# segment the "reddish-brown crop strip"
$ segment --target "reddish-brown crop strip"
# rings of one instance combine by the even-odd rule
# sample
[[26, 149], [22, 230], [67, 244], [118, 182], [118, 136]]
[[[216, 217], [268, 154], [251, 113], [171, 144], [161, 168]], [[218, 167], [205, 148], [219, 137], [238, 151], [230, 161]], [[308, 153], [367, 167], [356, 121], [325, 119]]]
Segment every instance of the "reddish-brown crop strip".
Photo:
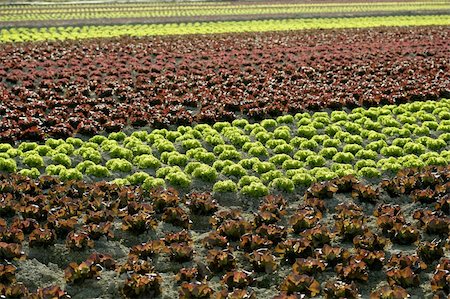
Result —
[[140, 39], [92, 40], [12, 45], [1, 45], [0, 84], [0, 141], [9, 141], [29, 139], [40, 140], [46, 136], [67, 137], [77, 133], [91, 135], [100, 131], [116, 131], [126, 126], [140, 127], [144, 126], [165, 127], [171, 124], [189, 124], [193, 122], [210, 122], [233, 119], [241, 115], [256, 118], [325, 107], [354, 107], [360, 105], [377, 105], [381, 103], [399, 103], [417, 99], [435, 99], [441, 96], [448, 96], [450, 91], [450, 74], [448, 60], [450, 52], [448, 27], [429, 28], [402, 28], [274, 33], [234, 34], [204, 36], [145, 38]]
[[[1, 203], [7, 203], [10, 209], [0, 209], [0, 293], [22, 297], [30, 293], [35, 298], [52, 295], [63, 299], [66, 292], [57, 287], [37, 289], [21, 280], [30, 263], [48, 263], [59, 247], [65, 248], [65, 254], [57, 262], [61, 277], [67, 283], [63, 287], [71, 296], [79, 293], [86, 282], [112, 280], [116, 287], [109, 286], [115, 296], [132, 297], [142, 294], [149, 297], [159, 294], [167, 294], [169, 287], [183, 298], [201, 297], [234, 298], [256, 298], [262, 294], [284, 298], [301, 293], [312, 296], [357, 298], [360, 293], [363, 297], [382, 298], [403, 298], [410, 294], [418, 292], [439, 298], [449, 296], [449, 215], [443, 204], [448, 198], [450, 182], [450, 166], [404, 170], [392, 179], [383, 181], [377, 186], [366, 185], [351, 175], [311, 186], [300, 201], [272, 195], [265, 197], [255, 210], [230, 208], [219, 198], [216, 202], [210, 193], [191, 193], [182, 197], [174, 190], [144, 192], [134, 187], [120, 187], [103, 182], [91, 184], [79, 181], [61, 182], [54, 178], [45, 176], [35, 180], [14, 175], [0, 177]], [[434, 190], [434, 198], [419, 202], [415, 194], [426, 189]], [[363, 197], [351, 195], [366, 190], [377, 190], [378, 196], [368, 201]], [[200, 230], [192, 225], [192, 219], [204, 224]], [[121, 256], [116, 249], [126, 245], [127, 249]], [[306, 220], [309, 216], [317, 223], [313, 226]]]

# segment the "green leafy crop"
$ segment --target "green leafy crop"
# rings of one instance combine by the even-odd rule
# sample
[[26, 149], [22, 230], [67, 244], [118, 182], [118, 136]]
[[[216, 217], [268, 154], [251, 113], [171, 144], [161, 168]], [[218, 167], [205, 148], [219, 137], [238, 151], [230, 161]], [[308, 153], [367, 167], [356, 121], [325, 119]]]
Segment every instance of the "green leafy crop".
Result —
[[267, 157], [269, 154], [267, 150], [264, 146], [257, 146], [250, 148], [250, 150], [248, 152], [249, 155], [255, 157]]
[[419, 143], [413, 142], [407, 142], [403, 147], [404, 150], [406, 154], [412, 154], [419, 155], [425, 153], [427, 149], [426, 148], [425, 146]]
[[192, 149], [194, 148], [198, 148], [202, 147], [202, 145], [199, 140], [194, 139], [190, 139], [182, 142], [182, 147], [186, 150]]
[[260, 177], [261, 181], [265, 184], [267, 184], [273, 181], [274, 179], [283, 177], [283, 175], [281, 171], [277, 170], [272, 170], [267, 172], [266, 172], [261, 175]]
[[94, 162], [87, 160], [89, 161], [84, 161], [79, 163], [76, 167], [76, 169], [83, 173], [85, 173], [87, 168], [91, 166], [96, 165]]
[[49, 175], [58, 175], [63, 171], [67, 170], [65, 166], [63, 165], [52, 165], [54, 164], [47, 166], [45, 170], [45, 173]]
[[164, 180], [160, 178], [156, 178], [150, 177], [146, 179], [142, 185], [142, 188], [146, 190], [151, 190], [160, 187], [164, 188], [166, 185]]
[[59, 173], [60, 178], [63, 180], [80, 180], [83, 178], [83, 174], [78, 170], [73, 168], [69, 169], [62, 169]]
[[293, 181], [288, 178], [282, 177], [278, 178], [275, 178], [270, 184], [270, 188], [279, 191], [281, 191], [290, 193], [294, 191], [295, 187]]
[[7, 152], [8, 150], [13, 149], [12, 145], [8, 143], [0, 143], [0, 152], [3, 153]]
[[87, 175], [91, 175], [97, 177], [109, 177], [110, 175], [110, 174], [109, 170], [105, 167], [101, 165], [94, 165], [87, 167], [85, 172]]
[[281, 124], [290, 124], [294, 123], [294, 116], [290, 115], [282, 115], [284, 116], [280, 116], [277, 118], [277, 122]]
[[298, 169], [302, 167], [304, 167], [305, 163], [297, 160], [289, 159], [291, 160], [285, 160], [282, 165], [282, 169], [286, 170], [293, 169]]
[[268, 130], [273, 129], [278, 125], [276, 120], [272, 119], [266, 119], [261, 122], [261, 126]]
[[291, 154], [294, 150], [294, 146], [293, 146], [289, 144], [279, 144], [281, 145], [277, 145], [273, 150], [273, 153], [276, 154]]
[[59, 146], [65, 143], [65, 141], [61, 139], [58, 139], [50, 138], [46, 140], [45, 145], [49, 146], [53, 149], [55, 149]]
[[20, 144], [17, 149], [20, 151], [24, 152], [32, 150], [33, 150], [39, 145], [35, 142], [24, 142]]
[[[312, 183], [350, 174], [354, 174], [367, 178], [378, 177], [384, 173], [393, 173], [405, 167], [422, 167], [428, 165], [448, 165], [450, 161], [450, 119], [443, 119], [449, 111], [449, 100], [443, 100], [368, 108], [357, 107], [351, 112], [344, 111], [301, 113], [265, 120], [260, 123], [251, 123], [242, 119], [230, 123], [221, 122], [214, 125], [200, 124], [193, 126], [179, 126], [176, 130], [155, 129], [150, 133], [143, 131], [134, 131], [131, 135], [124, 133], [111, 133], [108, 137], [97, 135], [86, 141], [71, 137], [65, 141], [61, 139], [49, 139], [43, 144], [32, 142], [23, 142], [16, 145], [0, 144], [0, 156], [1, 170], [7, 172], [18, 172], [31, 176], [39, 176], [45, 167], [46, 174], [58, 175], [65, 180], [77, 178], [104, 179], [127, 185], [145, 185], [146, 190], [168, 185], [180, 188], [190, 188], [192, 178], [196, 184], [210, 183], [208, 187], [214, 184], [214, 192], [239, 192], [245, 196], [259, 197], [268, 192], [291, 192], [297, 187], [308, 187]], [[71, 169], [73, 163], [77, 166]]]
[[239, 188], [243, 188], [245, 186], [249, 185], [254, 182], [259, 183], [261, 183], [261, 181], [258, 177], [254, 176], [251, 176], [247, 175], [245, 176], [244, 176], [239, 180], [238, 185]]
[[300, 145], [300, 148], [303, 149], [315, 150], [316, 149], [320, 146], [319, 145], [316, 141], [312, 140], [305, 140], [307, 141], [303, 141]]
[[67, 167], [71, 167], [72, 163], [71, 159], [68, 155], [60, 153], [52, 156], [52, 158], [53, 162], [64, 166]]
[[23, 161], [24, 164], [30, 167], [40, 168], [44, 167], [44, 160], [40, 155], [36, 154], [34, 154], [30, 155], [24, 156]]
[[437, 139], [436, 139], [431, 138], [426, 141], [426, 146], [431, 150], [437, 151], [441, 150], [447, 146], [447, 142], [439, 138]]
[[254, 157], [253, 158], [247, 159], [241, 159], [243, 160], [239, 161], [239, 164], [243, 166], [243, 168], [248, 169], [246, 170], [252, 169], [254, 164], [260, 162], [260, 160], [258, 158]]
[[294, 155], [294, 159], [305, 162], [308, 157], [317, 154], [313, 151], [309, 150], [298, 150]]
[[164, 140], [159, 141], [155, 143], [156, 145], [157, 150], [161, 153], [166, 152], [171, 152], [176, 151], [175, 147], [172, 142], [162, 139]]
[[56, 147], [54, 150], [55, 153], [60, 153], [68, 155], [72, 155], [75, 149], [73, 145], [67, 143], [63, 143]]
[[171, 166], [179, 166], [181, 167], [186, 165], [188, 161], [188, 159], [186, 155], [181, 154], [177, 152], [165, 152], [161, 154], [161, 160], [165, 162], [167, 164]]
[[387, 157], [399, 157], [403, 155], [404, 153], [402, 148], [398, 146], [393, 145], [382, 148], [380, 151], [380, 154]]
[[357, 144], [348, 144], [343, 147], [343, 152], [348, 153], [350, 153], [354, 155], [358, 152], [364, 148], [361, 145]]
[[253, 182], [248, 185], [244, 186], [240, 191], [242, 195], [256, 198], [261, 197], [268, 195], [269, 191], [269, 190], [264, 184], [256, 182]]
[[134, 158], [133, 163], [137, 165], [140, 169], [149, 169], [147, 168], [156, 169], [162, 166], [161, 162], [157, 159], [157, 158], [152, 155], [146, 154], [142, 155], [141, 155]]
[[136, 172], [131, 175], [127, 176], [126, 178], [129, 183], [133, 185], [138, 185], [143, 184], [148, 178], [152, 178], [151, 177], [148, 173], [140, 171], [141, 172]]
[[238, 164], [235, 164], [224, 167], [222, 170], [222, 174], [228, 176], [233, 176], [237, 178], [247, 175], [247, 171], [242, 165]]
[[40, 171], [36, 168], [32, 168], [30, 169], [23, 169], [18, 172], [20, 174], [24, 176], [26, 176], [32, 178], [37, 178], [41, 175]]
[[338, 152], [340, 153], [335, 154], [332, 159], [334, 162], [341, 163], [350, 163], [355, 159], [354, 155], [350, 152]]
[[218, 174], [216, 170], [212, 167], [208, 165], [203, 164], [195, 168], [191, 175], [194, 177], [200, 179], [207, 182], [213, 182], [217, 180]]
[[306, 158], [306, 162], [309, 166], [313, 168], [314, 167], [318, 167], [323, 166], [327, 163], [326, 162], [325, 158], [320, 155], [311, 155]]
[[81, 147], [74, 152], [75, 155], [80, 155], [83, 159], [84, 160], [88, 160], [93, 162], [97, 164], [101, 162], [102, 161], [102, 157], [100, 152], [96, 149], [89, 147]]
[[261, 174], [267, 172], [271, 170], [275, 170], [276, 168], [275, 164], [274, 164], [270, 162], [258, 162], [253, 165], [253, 170], [259, 174]]
[[321, 151], [320, 149], [319, 155], [325, 158], [330, 159], [339, 152], [338, 151], [335, 147], [325, 147], [324, 149], [323, 147]]
[[89, 141], [100, 145], [103, 141], [107, 140], [107, 137], [100, 135], [96, 135], [89, 139]]
[[111, 148], [109, 155], [110, 153], [111, 158], [121, 158], [130, 161], [133, 159], [133, 153], [131, 150], [118, 146]]
[[221, 160], [240, 160], [242, 157], [240, 153], [236, 150], [224, 150], [219, 156], [218, 158]]
[[359, 175], [364, 177], [373, 178], [381, 176], [381, 172], [375, 167], [363, 167], [356, 173]]
[[355, 167], [354, 165], [355, 170], [361, 170], [362, 168], [369, 167], [376, 167], [377, 165], [377, 163], [375, 161], [367, 159], [368, 160], [360, 160], [355, 163]]
[[237, 191], [237, 187], [236, 183], [231, 180], [226, 180], [222, 181], [219, 181], [214, 184], [213, 188], [213, 192], [220, 193], [232, 192], [236, 192]]
[[276, 165], [282, 165], [285, 161], [289, 160], [293, 160], [292, 159], [289, 155], [285, 154], [277, 154], [273, 156], [269, 159], [269, 163], [270, 162]]
[[17, 170], [17, 166], [16, 162], [12, 159], [6, 158], [0, 158], [0, 171], [9, 172], [16, 172]]
[[255, 135], [255, 139], [260, 142], [263, 143], [265, 143], [269, 140], [273, 138], [273, 133], [271, 132], [259, 132]]
[[284, 145], [288, 143], [285, 140], [281, 139], [269, 139], [265, 144], [265, 146], [271, 149], [273, 149], [280, 145]]
[[126, 173], [131, 172], [133, 166], [132, 165], [130, 162], [124, 159], [120, 159], [118, 158], [116, 159], [112, 159], [106, 162], [106, 168], [109, 170], [113, 171], [117, 171], [126, 172]]
[[375, 160], [378, 158], [378, 154], [376, 151], [370, 150], [361, 149], [356, 153], [355, 157], [359, 159], [368, 159]]
[[118, 141], [122, 141], [128, 136], [123, 132], [113, 132], [108, 135], [108, 139]]
[[44, 145], [40, 145], [35, 148], [35, 151], [41, 156], [51, 155], [54, 152], [50, 146]]
[[183, 188], [188, 188], [191, 184], [191, 180], [187, 175], [180, 171], [174, 171], [176, 172], [171, 172], [167, 174], [166, 179], [172, 186]]
[[315, 135], [317, 134], [317, 129], [312, 126], [302, 126], [298, 128], [297, 132], [297, 136], [307, 138], [311, 138]]
[[307, 173], [299, 173], [295, 175], [291, 179], [295, 186], [301, 186], [305, 187], [309, 186], [314, 182], [316, 181], [315, 177]]
[[376, 140], [378, 141], [373, 141], [368, 144], [364, 149], [371, 150], [378, 152], [383, 148], [387, 146], [388, 146], [386, 142], [387, 141], [381, 140]]

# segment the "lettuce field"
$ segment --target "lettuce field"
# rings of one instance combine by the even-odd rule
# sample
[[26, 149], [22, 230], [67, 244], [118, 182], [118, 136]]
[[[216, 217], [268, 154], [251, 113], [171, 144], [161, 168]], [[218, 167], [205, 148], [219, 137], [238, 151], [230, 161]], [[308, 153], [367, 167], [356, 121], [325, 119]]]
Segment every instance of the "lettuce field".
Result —
[[53, 2], [0, 4], [0, 297], [5, 298], [206, 298], [228, 299], [290, 298], [449, 298], [450, 288], [450, 7], [448, 1], [400, 1], [317, 0], [307, 1], [166, 2]]

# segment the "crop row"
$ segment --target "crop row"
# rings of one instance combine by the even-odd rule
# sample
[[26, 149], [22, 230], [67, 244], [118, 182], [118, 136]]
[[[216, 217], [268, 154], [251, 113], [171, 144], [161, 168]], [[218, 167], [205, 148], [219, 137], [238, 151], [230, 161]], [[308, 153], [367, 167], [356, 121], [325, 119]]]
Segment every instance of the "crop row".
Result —
[[273, 2], [260, 2], [242, 2], [238, 3], [226, 2], [213, 2], [175, 3], [143, 3], [115, 3], [111, 5], [106, 5], [102, 3], [90, 3], [92, 4], [82, 3], [72, 4], [64, 3], [52, 5], [41, 5], [37, 4], [30, 6], [11, 5], [5, 4], [0, 5], [2, 9], [2, 15], [26, 14], [53, 13], [70, 13], [85, 12], [94, 13], [98, 11], [103, 12], [110, 12], [121, 11], [126, 12], [143, 10], [164, 11], [175, 11], [182, 10], [187, 11], [191, 10], [214, 9], [224, 9], [235, 10], [252, 7], [255, 8], [317, 8], [328, 9], [328, 11], [339, 10], [344, 10], [347, 8], [362, 9], [366, 7], [370, 9], [376, 7], [381, 10], [386, 9], [401, 9], [404, 7], [412, 7], [423, 10], [434, 7], [439, 7], [447, 3], [444, 1], [413, 1], [395, 2], [389, 1], [379, 2], [373, 2], [321, 3], [306, 3], [284, 2], [273, 3]]
[[[280, 196], [266, 196], [254, 212], [221, 207], [209, 193], [191, 193], [182, 198], [173, 190], [157, 190], [146, 192], [130, 187], [121, 187], [105, 183], [88, 184], [80, 181], [61, 182], [54, 178], [44, 177], [34, 180], [18, 176], [2, 176], [0, 180], [1, 198], [0, 207], [0, 253], [3, 261], [0, 265], [1, 292], [12, 297], [20, 297], [35, 291], [20, 279], [26, 278], [27, 268], [26, 259], [36, 259], [43, 263], [63, 246], [66, 252], [56, 262], [59, 268], [52, 277], [55, 281], [65, 279], [62, 285], [38, 289], [31, 298], [63, 297], [68, 293], [75, 296], [91, 281], [101, 282], [104, 275], [109, 279], [108, 289], [115, 297], [120, 294], [124, 297], [167, 295], [168, 286], [174, 286], [182, 298], [210, 298], [214, 294], [220, 298], [255, 298], [264, 293], [281, 298], [322, 295], [327, 298], [358, 298], [361, 289], [364, 296], [374, 298], [405, 298], [412, 292], [443, 299], [449, 295], [448, 285], [450, 261], [446, 256], [450, 247], [449, 238], [450, 170], [448, 166], [404, 170], [393, 179], [383, 181], [377, 186], [365, 185], [352, 176], [312, 185], [299, 202], [288, 202]], [[129, 250], [120, 253], [118, 244], [128, 244]], [[424, 290], [417, 287], [424, 278], [429, 284]], [[100, 285], [89, 284], [94, 291]], [[103, 246], [109, 242], [115, 249]], [[389, 199], [388, 204], [380, 198]]]
[[[228, 7], [238, 5], [236, 2], [225, 1], [221, 2], [213, 2], [209, 1], [199, 2], [192, 1], [190, 2], [170, 2], [162, 4], [161, 2], [136, 2], [132, 3], [122, 2], [109, 3], [91, 2], [51, 3], [33, 3], [33, 5], [22, 3], [21, 4], [17, 3], [12, 6], [8, 4], [2, 4], [5, 11], [20, 9], [37, 10], [44, 10], [61, 9], [61, 5], [68, 9], [74, 8], [78, 9], [82, 8], [85, 9], [92, 8], [112, 9], [112, 10], [120, 8], [125, 9], [130, 9], [152, 7], [168, 8], [172, 7], [176, 8], [180, 7], [191, 8], [198, 8], [214, 6], [215, 7]], [[290, 5], [306, 5], [310, 4], [326, 6], [332, 5], [337, 6], [347, 6], [351, 4], [366, 4], [368, 3], [360, 0], [340, 0], [336, 1], [320, 0], [315, 0], [308, 3], [297, 3], [294, 1], [284, 0], [276, 3], [281, 6]], [[427, 5], [431, 3], [437, 3], [445, 1], [429, 0], [416, 1], [406, 0], [400, 0], [396, 1], [388, 0], [375, 0], [370, 3], [378, 3], [379, 5], [397, 3], [401, 4], [406, 2], [413, 2], [418, 5], [422, 4]], [[239, 3], [239, 5], [275, 5], [272, 1], [249, 1]]]
[[208, 5], [192, 6], [150, 6], [126, 7], [119, 6], [113, 7], [96, 6], [82, 7], [66, 7], [62, 6], [50, 9], [29, 7], [20, 9], [15, 9], [3, 10], [6, 6], [1, 6], [0, 22], [14, 22], [28, 20], [59, 20], [72, 19], [113, 18], [148, 18], [167, 17], [217, 15], [267, 15], [276, 14], [291, 15], [319, 13], [335, 13], [384, 12], [423, 11], [427, 11], [431, 10], [435, 11], [448, 9], [448, 3], [444, 2], [430, 2], [422, 3], [418, 2], [388, 3], [353, 3], [345, 5], [325, 4], [320, 5], [314, 4], [296, 4], [292, 3], [278, 4], [251, 4], [225, 5], [221, 4], [217, 5], [212, 4]]
[[172, 124], [211, 123], [238, 118], [242, 115], [255, 119], [330, 107], [335, 108], [402, 103], [417, 99], [434, 99], [449, 95], [450, 70], [446, 53], [450, 51], [448, 31], [443, 27], [431, 28], [403, 28], [278, 33], [208, 36], [173, 39], [169, 37], [134, 40], [127, 39], [15, 45], [9, 44], [0, 46], [0, 55], [3, 59], [0, 65], [0, 140], [9, 142], [31, 139], [42, 140], [48, 137], [64, 138], [78, 134], [92, 135], [104, 131], [117, 131], [126, 126], [140, 127], [147, 126], [159, 128]]
[[157, 129], [150, 131], [136, 131], [129, 135], [122, 132], [93, 136], [87, 141], [72, 137], [65, 139], [47, 139], [45, 143], [23, 142], [13, 146], [6, 143], [0, 144], [0, 170], [8, 172], [19, 172], [36, 178], [44, 172], [49, 175], [59, 175], [63, 180], [89, 178], [116, 179], [115, 183], [141, 185], [146, 189], [168, 185], [187, 190], [196, 182], [219, 193], [240, 191], [241, 195], [259, 197], [269, 194], [269, 188], [276, 192], [290, 192], [308, 185], [315, 181], [322, 181], [350, 174], [368, 178], [380, 177], [384, 172], [395, 172], [403, 168], [450, 164], [450, 100], [437, 101], [417, 102], [399, 105], [391, 105], [366, 109], [359, 107], [349, 112], [341, 111], [306, 113], [279, 116], [275, 119], [266, 119], [258, 123], [250, 123], [245, 119], [238, 119], [231, 122], [218, 122], [213, 125], [179, 126], [177, 130]]
[[108, 38], [124, 36], [131, 36], [135, 37], [169, 35], [204, 34], [233, 33], [301, 30], [314, 29], [370, 28], [384, 26], [394, 27], [401, 26], [445, 26], [450, 24], [450, 16], [445, 15], [401, 16], [363, 17], [349, 18], [324, 18], [269, 20], [228, 21], [189, 23], [123, 25], [86, 26], [50, 27], [41, 28], [37, 27], [33, 28], [21, 27], [5, 29], [0, 29], [0, 42], [20, 42], [54, 40], [64, 40], [94, 38]]

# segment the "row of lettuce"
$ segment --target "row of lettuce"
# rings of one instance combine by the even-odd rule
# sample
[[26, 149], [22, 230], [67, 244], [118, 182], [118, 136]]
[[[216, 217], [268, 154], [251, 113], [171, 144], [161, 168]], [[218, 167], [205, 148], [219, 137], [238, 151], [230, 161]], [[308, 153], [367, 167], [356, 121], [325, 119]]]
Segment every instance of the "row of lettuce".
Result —
[[96, 26], [39, 27], [32, 28], [24, 27], [17, 27], [0, 29], [0, 42], [19, 42], [53, 40], [63, 40], [93, 38], [110, 38], [122, 36], [131, 36], [135, 37], [167, 35], [194, 34], [208, 34], [254, 32], [281, 31], [316, 29], [362, 28], [386, 26], [417, 26], [450, 25], [450, 15], [440, 15], [398, 16], [364, 17], [342, 18], [320, 18], [286, 19], [278, 20], [274, 19], [264, 20], [236, 21], [200, 22], [184, 23], [152, 24], [103, 25]]
[[179, 126], [176, 130], [158, 129], [150, 131], [136, 131], [129, 135], [122, 132], [94, 136], [88, 140], [72, 137], [65, 139], [47, 139], [45, 143], [23, 142], [13, 146], [6, 143], [0, 145], [0, 170], [4, 172], [17, 172], [35, 178], [42, 174], [55, 175], [64, 180], [89, 178], [113, 181], [120, 185], [141, 185], [146, 189], [162, 186], [172, 186], [186, 190], [193, 186], [211, 188], [216, 192], [238, 192], [243, 195], [257, 197], [266, 195], [272, 191], [292, 192], [313, 182], [327, 180], [351, 174], [367, 178], [375, 178], [409, 167], [422, 167], [428, 165], [450, 165], [450, 100], [443, 99], [439, 101], [418, 102], [367, 108], [356, 108], [351, 111], [338, 111], [306, 113], [279, 116], [275, 119], [266, 119], [258, 123], [250, 123], [245, 119], [239, 119], [232, 122], [218, 122], [213, 125], [203, 124], [192, 126]]
[[9, 6], [0, 6], [4, 11], [0, 17], [0, 22], [13, 21], [36, 20], [58, 20], [79, 19], [124, 18], [152, 18], [163, 17], [233, 15], [289, 14], [312, 13], [340, 13], [385, 12], [422, 11], [435, 11], [448, 9], [448, 3], [444, 2], [431, 2], [379, 3], [349, 3], [338, 5], [330, 3], [318, 4], [311, 4], [283, 3], [285, 4], [266, 3], [227, 5], [211, 3], [209, 5], [189, 6], [182, 5], [176, 6], [140, 6], [131, 8], [126, 6], [108, 7], [101, 5], [87, 7], [82, 5], [67, 7], [63, 5], [56, 8], [50, 8], [43, 6], [36, 8], [32, 7], [20, 8], [16, 8]]

